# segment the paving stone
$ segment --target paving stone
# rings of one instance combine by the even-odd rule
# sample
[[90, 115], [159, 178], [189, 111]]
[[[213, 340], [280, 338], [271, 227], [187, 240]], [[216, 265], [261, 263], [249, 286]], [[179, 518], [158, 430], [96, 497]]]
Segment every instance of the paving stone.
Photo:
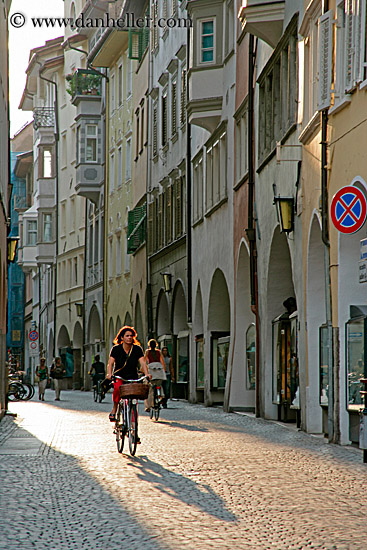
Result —
[[111, 405], [111, 396], [102, 404], [94, 403], [91, 393], [64, 391], [62, 401], [11, 403], [10, 408], [18, 418], [5, 417], [0, 424], [0, 550], [24, 549], [91, 550], [182, 550], [186, 548], [198, 550], [272, 550], [367, 550], [363, 530], [367, 509], [362, 488], [367, 470], [359, 450], [327, 444], [323, 438], [317, 438], [253, 416], [224, 413], [220, 408], [209, 408], [175, 400], [162, 414], [161, 422], [152, 422], [140, 406], [140, 434], [142, 441], [135, 457], [129, 456], [127, 442], [122, 455], [118, 454], [112, 428], [107, 418]]

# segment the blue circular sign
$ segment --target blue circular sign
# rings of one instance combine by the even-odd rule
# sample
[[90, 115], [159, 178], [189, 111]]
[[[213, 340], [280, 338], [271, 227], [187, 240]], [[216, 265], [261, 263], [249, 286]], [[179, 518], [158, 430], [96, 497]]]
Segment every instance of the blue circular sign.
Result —
[[37, 340], [39, 336], [37, 331], [31, 331], [29, 334], [29, 338], [32, 342], [33, 341]]

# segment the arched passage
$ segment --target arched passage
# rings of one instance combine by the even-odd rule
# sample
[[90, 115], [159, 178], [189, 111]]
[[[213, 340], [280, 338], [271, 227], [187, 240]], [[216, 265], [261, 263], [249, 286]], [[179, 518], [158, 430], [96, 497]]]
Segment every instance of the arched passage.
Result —
[[64, 365], [66, 369], [66, 377], [72, 377], [74, 370], [74, 361], [69, 334], [67, 329], [63, 324], [61, 328], [60, 328], [57, 340], [57, 344], [58, 354], [61, 358], [61, 360]]
[[231, 381], [229, 406], [233, 408], [243, 407], [249, 409], [254, 409], [255, 405], [255, 369], [256, 341], [254, 340], [255, 330], [255, 317], [251, 310], [250, 270], [249, 259], [249, 253], [244, 243], [242, 243], [239, 251], [236, 276], [235, 333], [234, 353], [233, 360]]
[[[296, 310], [296, 305], [290, 254], [286, 236], [277, 227], [274, 232], [268, 264], [268, 272], [266, 302], [265, 334], [263, 343], [264, 355], [264, 371], [263, 382], [265, 386], [265, 392], [261, 392], [266, 400], [264, 404], [266, 415], [274, 416], [273, 403], [278, 405], [277, 417], [285, 419], [295, 415], [294, 409], [290, 413], [290, 407], [293, 403], [298, 386], [298, 377], [297, 381], [297, 388], [293, 388], [295, 384], [292, 380], [292, 391], [290, 391], [291, 381], [290, 368], [297, 370], [295, 359], [292, 359], [292, 344], [294, 338], [294, 325], [298, 325], [295, 317], [291, 323], [289, 318]], [[288, 311], [284, 302], [289, 305]]]
[[140, 299], [139, 295], [137, 295], [135, 305], [134, 326], [135, 329], [137, 333], [139, 341], [140, 341], [144, 349], [145, 343], [145, 337], [144, 333], [142, 315]]
[[194, 318], [193, 327], [193, 334], [195, 338], [195, 349], [192, 355], [195, 361], [195, 366], [193, 374], [194, 382], [193, 391], [196, 391], [196, 396], [198, 401], [204, 401], [204, 396], [203, 391], [205, 387], [205, 372], [204, 349], [204, 332], [203, 309], [201, 287], [199, 281], [197, 288], [195, 300]]
[[108, 337], [109, 347], [108, 351], [110, 351], [113, 345], [113, 341], [116, 334], [115, 333], [114, 327], [113, 320], [114, 319], [110, 318], [108, 332]]
[[[308, 247], [307, 270], [307, 290], [306, 294], [307, 298], [306, 306], [307, 324], [307, 349], [308, 359], [307, 364], [308, 368], [306, 384], [306, 399], [307, 403], [306, 418], [307, 432], [318, 433], [322, 432], [322, 410], [320, 406], [320, 397], [324, 405], [327, 405], [327, 388], [325, 385], [325, 380], [320, 379], [319, 373], [320, 347], [320, 327], [326, 323], [325, 288], [324, 263], [324, 246], [322, 242], [320, 222], [316, 214], [314, 215], [311, 222]], [[325, 330], [321, 329], [321, 336]]]
[[157, 307], [157, 327], [156, 332], [158, 338], [164, 335], [169, 335], [171, 332], [170, 328], [169, 307], [167, 297], [165, 292], [161, 291], [158, 298]]
[[206, 357], [211, 367], [210, 379], [212, 387], [216, 395], [213, 394], [214, 400], [221, 402], [223, 401], [223, 393], [226, 383], [229, 356], [230, 340], [230, 301], [227, 283], [223, 273], [220, 269], [216, 269], [211, 282], [210, 291], [208, 315], [208, 340], [210, 343], [209, 350], [206, 346]]
[[74, 327], [73, 336], [73, 357], [74, 361], [73, 384], [73, 389], [80, 389], [82, 382], [81, 383], [82, 377], [81, 371], [82, 363], [82, 357], [83, 337], [83, 333], [82, 328], [79, 322], [77, 321]]
[[131, 316], [129, 312], [127, 312], [125, 316], [124, 325], [125, 326], [131, 326], [132, 324], [132, 320]]
[[176, 364], [177, 382], [189, 382], [189, 334], [187, 322], [187, 315], [186, 300], [184, 290], [182, 283], [178, 281], [175, 286], [173, 295], [172, 308], [172, 314], [173, 320], [172, 324], [173, 328], [173, 333], [176, 339]]

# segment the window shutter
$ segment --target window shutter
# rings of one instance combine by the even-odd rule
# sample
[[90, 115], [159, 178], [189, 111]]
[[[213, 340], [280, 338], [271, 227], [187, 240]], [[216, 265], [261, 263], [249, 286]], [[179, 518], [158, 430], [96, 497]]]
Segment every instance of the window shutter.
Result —
[[156, 102], [153, 106], [153, 156], [156, 156], [158, 153], [158, 149], [157, 130], [157, 106]]
[[182, 191], [181, 186], [182, 188], [182, 183], [181, 179], [177, 179], [175, 183], [175, 239], [179, 238], [182, 233]]
[[148, 244], [148, 254], [152, 254], [154, 249], [154, 237], [153, 216], [154, 215], [153, 208], [153, 203], [149, 203], [148, 206], [148, 232], [147, 236]]
[[129, 58], [139, 60], [139, 53], [140, 31], [135, 31], [131, 29], [129, 29]]
[[181, 102], [180, 109], [180, 122], [182, 126], [185, 123], [186, 119], [186, 69], [182, 69], [181, 80], [181, 98], [180, 104]]
[[359, 83], [362, 79], [362, 61], [363, 63], [362, 54], [363, 54], [361, 46], [362, 44], [362, 10], [361, 1], [355, 0], [355, 8], [354, 31], [354, 48], [355, 54], [354, 65], [354, 82]]
[[167, 95], [165, 94], [162, 98], [162, 146], [164, 147], [167, 143]]
[[158, 249], [161, 249], [163, 246], [163, 194], [160, 194], [158, 198]]
[[177, 86], [176, 81], [173, 81], [171, 87], [171, 135], [175, 135], [177, 131], [177, 107], [176, 109], [177, 103]]
[[169, 186], [166, 191], [166, 216], [165, 220], [166, 226], [166, 243], [169, 244], [172, 240], [172, 186]]
[[354, 69], [353, 71], [354, 63], [354, 57], [355, 53], [354, 48], [354, 37], [353, 4], [353, 0], [346, 0], [345, 11], [345, 68], [344, 66], [345, 74], [345, 87], [346, 91], [350, 90], [353, 85]]
[[318, 109], [321, 110], [328, 108], [331, 103], [331, 86], [332, 68], [331, 64], [332, 62], [332, 11], [330, 10], [319, 18], [319, 86]]

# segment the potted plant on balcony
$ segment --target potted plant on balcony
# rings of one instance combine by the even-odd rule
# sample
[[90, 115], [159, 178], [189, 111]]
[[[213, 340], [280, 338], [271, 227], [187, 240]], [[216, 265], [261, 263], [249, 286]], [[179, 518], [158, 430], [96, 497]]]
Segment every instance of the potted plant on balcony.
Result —
[[76, 89], [76, 85], [75, 72], [73, 73], [67, 74], [65, 78], [68, 83], [66, 88], [66, 92], [72, 97], [75, 95]]

